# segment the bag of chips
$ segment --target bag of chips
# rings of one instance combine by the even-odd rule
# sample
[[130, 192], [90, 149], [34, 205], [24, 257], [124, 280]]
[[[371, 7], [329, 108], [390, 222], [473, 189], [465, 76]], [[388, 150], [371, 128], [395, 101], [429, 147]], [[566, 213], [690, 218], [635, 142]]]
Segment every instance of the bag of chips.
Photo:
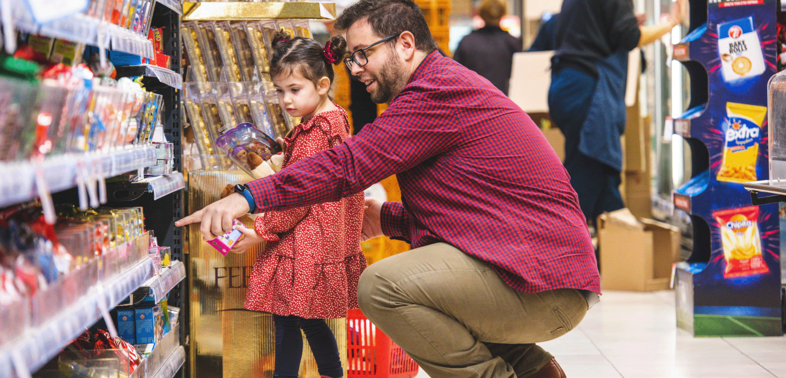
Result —
[[727, 103], [727, 120], [724, 130], [725, 140], [722, 164], [717, 176], [717, 181], [722, 181], [744, 183], [757, 180], [756, 166], [759, 150], [759, 145], [761, 133], [761, 125], [767, 113], [767, 107], [734, 103]]
[[727, 264], [724, 273], [725, 278], [753, 275], [765, 273], [769, 271], [762, 254], [761, 239], [758, 223], [759, 208], [755, 206], [714, 212], [713, 214], [720, 227], [723, 252]]

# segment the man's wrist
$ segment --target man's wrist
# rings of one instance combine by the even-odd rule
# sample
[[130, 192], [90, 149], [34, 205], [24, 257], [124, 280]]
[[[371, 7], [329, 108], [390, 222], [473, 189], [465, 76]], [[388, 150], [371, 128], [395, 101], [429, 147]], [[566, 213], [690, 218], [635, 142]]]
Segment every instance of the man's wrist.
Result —
[[235, 193], [241, 195], [247, 202], [249, 209], [249, 213], [254, 213], [256, 209], [256, 205], [253, 197], [248, 186], [246, 185], [236, 185], [235, 189]]

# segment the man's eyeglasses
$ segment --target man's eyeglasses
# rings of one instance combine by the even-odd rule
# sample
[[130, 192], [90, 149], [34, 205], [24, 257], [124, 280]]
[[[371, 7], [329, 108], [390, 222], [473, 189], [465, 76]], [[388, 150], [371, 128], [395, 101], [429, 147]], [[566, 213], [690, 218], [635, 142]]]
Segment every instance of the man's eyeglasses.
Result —
[[368, 59], [366, 53], [370, 49], [378, 45], [395, 39], [399, 37], [401, 33], [399, 33], [384, 38], [364, 48], [358, 50], [353, 53], [348, 57], [344, 59], [344, 61], [348, 69], [352, 70], [352, 64], [356, 64], [360, 67], [364, 67], [368, 63]]

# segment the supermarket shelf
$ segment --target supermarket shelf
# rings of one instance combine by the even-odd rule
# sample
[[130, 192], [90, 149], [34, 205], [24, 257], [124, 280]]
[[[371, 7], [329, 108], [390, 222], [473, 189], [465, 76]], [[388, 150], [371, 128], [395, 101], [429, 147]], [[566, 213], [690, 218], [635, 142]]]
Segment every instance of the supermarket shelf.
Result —
[[117, 77], [141, 76], [154, 77], [161, 83], [177, 89], [182, 89], [182, 76], [179, 74], [171, 70], [153, 65], [136, 65], [134, 66], [120, 66], [116, 67]]
[[172, 378], [183, 362], [178, 363], [178, 357], [177, 359], [178, 349], [182, 348], [180, 344], [180, 324], [176, 324], [157, 344], [151, 354], [146, 358], [147, 366], [146, 374], [147, 378], [158, 377]]
[[152, 43], [146, 37], [123, 28], [83, 14], [77, 14], [42, 25], [36, 24], [26, 8], [20, 5], [14, 8], [14, 25], [17, 29], [29, 33], [38, 34], [50, 37], [65, 39], [73, 42], [96, 46], [100, 44], [107, 48], [111, 45], [111, 49], [153, 59], [155, 55]]
[[13, 355], [17, 355], [17, 360], [32, 372], [38, 370], [78, 336], [102, 317], [99, 308], [101, 301], [110, 309], [118, 305], [123, 299], [127, 297], [149, 278], [154, 267], [150, 258], [146, 258], [116, 277], [104, 283], [100, 283], [90, 288], [87, 293], [57, 315], [39, 327], [28, 330], [18, 341], [13, 343], [0, 352], [0, 377], [14, 377], [15, 372]]
[[159, 4], [163, 5], [181, 15], [183, 14], [182, 3], [178, 0], [157, 0], [156, 3]]
[[106, 29], [106, 33], [110, 36], [111, 45], [111, 49], [152, 59], [155, 58], [155, 51], [151, 41], [146, 38], [146, 37], [123, 28], [117, 25], [104, 23], [102, 26]]
[[148, 192], [153, 193], [155, 200], [185, 188], [185, 183], [183, 174], [179, 172], [175, 172], [170, 175], [156, 177], [149, 180], [148, 183]]
[[263, 19], [318, 20], [326, 21], [336, 19], [336, 8], [334, 3], [294, 2], [183, 2], [183, 21], [204, 21], [208, 20], [221, 21], [251, 21]]
[[158, 372], [154, 374], [148, 374], [148, 378], [173, 378], [184, 364], [186, 358], [185, 351], [183, 346], [178, 346]]
[[149, 290], [149, 296], [153, 297], [156, 303], [160, 302], [173, 288], [185, 278], [186, 274], [185, 265], [179, 261], [173, 261], [170, 267], [163, 272], [160, 276], [156, 276], [150, 279], [141, 285], [142, 288], [147, 287]]
[[86, 172], [91, 176], [107, 178], [126, 172], [150, 166], [156, 164], [156, 150], [151, 146], [140, 146], [132, 148], [103, 153], [88, 153], [76, 155], [72, 154], [52, 157], [40, 163], [28, 162], [9, 163], [0, 165], [0, 207], [31, 200], [39, 196], [35, 183], [36, 170], [40, 170], [44, 177], [49, 192], [57, 192], [77, 186], [78, 178]]

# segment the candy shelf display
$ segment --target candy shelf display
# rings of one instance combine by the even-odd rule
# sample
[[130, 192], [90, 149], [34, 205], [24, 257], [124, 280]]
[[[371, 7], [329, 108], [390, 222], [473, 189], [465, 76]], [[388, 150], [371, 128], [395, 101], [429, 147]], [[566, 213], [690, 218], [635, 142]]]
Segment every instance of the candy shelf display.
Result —
[[[183, 302], [185, 268], [181, 234], [172, 223], [182, 216], [184, 177], [180, 170], [180, 90], [183, 86], [180, 68], [180, 3], [172, 0], [159, 7], [154, 0], [89, 0], [87, 9], [73, 9], [74, 2], [64, 2], [53, 9], [51, 2], [7, 2], [2, 4], [4, 41], [21, 42], [19, 50], [5, 42], [0, 58], [0, 176], [0, 275], [5, 283], [0, 289], [0, 377], [57, 377], [66, 365], [72, 374], [87, 376], [112, 372], [112, 376], [171, 377], [184, 373], [186, 352], [182, 345], [188, 329], [177, 317], [188, 312], [188, 304]], [[138, 345], [126, 339], [128, 327], [116, 313], [130, 310], [153, 314], [144, 320], [156, 321], [155, 335], [137, 334]], [[123, 188], [143, 188], [142, 193], [131, 199]], [[158, 330], [159, 319], [173, 319], [162, 323], [163, 331]], [[108, 354], [110, 366], [99, 366]], [[130, 327], [142, 333], [145, 327]]]
[[674, 46], [673, 58], [682, 63], [690, 76], [691, 101], [686, 112], [673, 122], [674, 133], [685, 138], [691, 148], [692, 179], [673, 193], [674, 208], [689, 213], [693, 227], [693, 250], [687, 261], [676, 264], [674, 282], [677, 304], [677, 325], [697, 336], [770, 336], [782, 334], [781, 317], [778, 207], [774, 205], [753, 206], [743, 184], [750, 181], [765, 180], [769, 177], [768, 152], [767, 83], [776, 70], [775, 35], [776, 0], [753, 2], [723, 0], [714, 2], [690, 0], [691, 15], [689, 32], [682, 42]]

